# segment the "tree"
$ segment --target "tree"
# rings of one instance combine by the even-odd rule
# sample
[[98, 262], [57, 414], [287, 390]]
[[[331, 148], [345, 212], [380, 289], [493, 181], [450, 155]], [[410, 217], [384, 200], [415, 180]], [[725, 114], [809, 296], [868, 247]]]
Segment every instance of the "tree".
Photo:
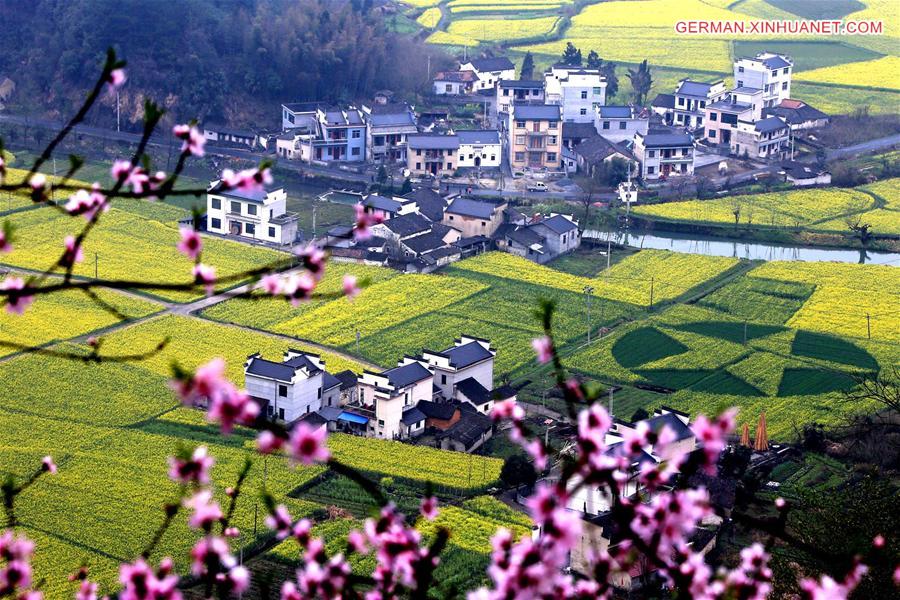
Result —
[[505, 460], [501, 469], [500, 478], [508, 487], [517, 487], [521, 485], [533, 486], [536, 480], [537, 475], [531, 462], [522, 453], [517, 453], [510, 456]]
[[736, 197], [732, 201], [730, 207], [731, 212], [734, 218], [735, 224], [735, 229], [737, 229], [743, 206], [741, 201]]
[[628, 76], [632, 87], [635, 104], [642, 105], [646, 99], [652, 85], [652, 76], [646, 59], [639, 64], [638, 69], [628, 69]]
[[409, 178], [405, 178], [401, 187], [400, 191], [400, 195], [404, 195], [409, 193], [413, 191], [412, 184]]
[[383, 163], [379, 165], [376, 176], [376, 182], [381, 186], [383, 186], [387, 179], [388, 175], [385, 167]]
[[573, 66], [580, 66], [582, 63], [582, 52], [570, 41], [569, 43], [568, 41], [562, 56], [561, 62], [566, 65]]
[[596, 51], [592, 49], [587, 56], [587, 60], [586, 64], [587, 68], [592, 69], [599, 69], [602, 65], [603, 62], [599, 55]]
[[850, 215], [845, 218], [845, 223], [849, 229], [859, 240], [863, 246], [867, 245], [873, 236], [873, 232], [871, 230], [871, 224], [867, 223], [862, 220], [862, 213], [857, 213], [859, 214]]
[[618, 78], [615, 71], [616, 66], [614, 62], [604, 61], [599, 68], [602, 76], [605, 78], [607, 84], [606, 89], [606, 95], [607, 101], [612, 97], [617, 95], [619, 87]]
[[524, 56], [520, 71], [520, 79], [525, 80], [531, 80], [534, 75], [534, 61], [532, 53], [530, 51]]

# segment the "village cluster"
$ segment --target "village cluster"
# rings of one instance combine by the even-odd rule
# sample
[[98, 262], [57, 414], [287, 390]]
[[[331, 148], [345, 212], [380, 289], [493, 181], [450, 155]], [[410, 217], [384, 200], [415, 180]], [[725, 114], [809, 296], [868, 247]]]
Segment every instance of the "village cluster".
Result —
[[672, 94], [659, 94], [647, 108], [633, 105], [607, 105], [606, 80], [598, 69], [562, 64], [552, 65], [539, 80], [516, 80], [516, 66], [506, 57], [474, 59], [461, 64], [458, 70], [437, 72], [433, 79], [433, 97], [471, 101], [484, 106], [481, 130], [449, 129], [440, 111], [419, 111], [405, 103], [393, 102], [390, 92], [379, 94], [371, 104], [334, 106], [316, 102], [282, 104], [282, 133], [268, 137], [210, 125], [204, 130], [208, 140], [240, 143], [274, 150], [280, 158], [314, 163], [367, 163], [401, 165], [413, 178], [446, 177], [468, 169], [483, 171], [508, 166], [513, 175], [529, 173], [563, 174], [579, 171], [591, 174], [598, 164], [616, 157], [633, 164], [640, 179], [650, 184], [674, 176], [693, 176], [695, 167], [725, 155], [768, 161], [782, 161], [791, 158], [792, 131], [826, 125], [829, 116], [802, 101], [791, 98], [792, 58], [782, 54], [763, 52], [753, 57], [738, 57], [733, 64], [734, 88], [726, 88], [724, 81], [681, 80]]

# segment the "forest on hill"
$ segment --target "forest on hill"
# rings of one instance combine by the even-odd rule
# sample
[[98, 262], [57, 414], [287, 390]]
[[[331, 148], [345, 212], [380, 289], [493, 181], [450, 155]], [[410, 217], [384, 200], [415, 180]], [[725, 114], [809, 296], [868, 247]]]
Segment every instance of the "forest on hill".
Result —
[[[316, 99], [330, 101], [369, 98], [375, 90], [387, 88], [404, 97], [427, 84], [428, 55], [432, 59], [432, 71], [448, 60], [441, 52], [410, 35], [391, 31], [373, 1], [311, 0], [193, 0], [185, 3], [166, 0], [35, 0], [26, 3], [0, 0], [0, 23], [4, 23], [0, 44], [0, 80], [7, 76], [16, 83], [16, 92], [7, 104], [12, 111], [59, 117], [71, 113], [95, 78], [106, 49], [111, 46], [127, 59], [129, 80], [120, 95], [123, 125], [139, 122], [144, 96], [159, 100], [178, 119], [196, 118], [223, 121], [238, 125], [250, 122], [274, 125], [279, 117], [278, 103]], [[99, 110], [91, 118], [101, 121], [115, 119], [115, 110]], [[104, 100], [113, 109], [113, 99]]]

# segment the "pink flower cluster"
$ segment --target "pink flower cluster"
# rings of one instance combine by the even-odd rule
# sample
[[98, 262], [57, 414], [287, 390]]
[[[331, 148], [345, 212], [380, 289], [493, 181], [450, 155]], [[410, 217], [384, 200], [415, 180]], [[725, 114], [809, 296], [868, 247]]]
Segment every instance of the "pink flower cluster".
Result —
[[72, 216], [82, 215], [89, 221], [94, 219], [98, 211], [103, 212], [107, 211], [109, 207], [107, 199], [101, 192], [98, 184], [94, 184], [91, 191], [81, 189], [72, 194], [65, 206], [66, 211]]
[[184, 458], [174, 457], [170, 457], [169, 462], [169, 477], [174, 481], [183, 485], [193, 484], [200, 485], [204, 485], [210, 483], [210, 477], [209, 472], [215, 461], [208, 453], [207, 446], [198, 446], [189, 457]]
[[165, 172], [159, 171], [152, 174], [148, 173], [143, 167], [134, 165], [130, 161], [124, 160], [115, 160], [111, 168], [111, 172], [112, 178], [123, 186], [130, 186], [132, 191], [136, 194], [141, 195], [148, 194], [144, 197], [148, 199], [154, 199], [153, 192], [157, 191], [167, 179]]
[[0, 284], [0, 290], [6, 292], [6, 309], [8, 313], [17, 314], [22, 314], [25, 310], [34, 300], [34, 295], [30, 293], [29, 288], [22, 278], [14, 276], [7, 276]]
[[259, 413], [259, 406], [243, 391], [238, 389], [224, 377], [225, 363], [220, 357], [199, 366], [193, 374], [184, 375], [171, 381], [170, 385], [180, 398], [184, 404], [193, 406], [208, 405], [208, 420], [219, 423], [224, 434], [230, 433], [235, 424], [249, 424], [255, 421]]
[[205, 152], [204, 148], [206, 140], [202, 132], [196, 126], [187, 124], [178, 124], [173, 127], [173, 133], [176, 138], [183, 140], [181, 151], [182, 153], [198, 157], [204, 156]]
[[224, 169], [222, 173], [221, 181], [224, 186], [229, 189], [237, 189], [248, 192], [259, 191], [263, 191], [266, 185], [271, 185], [273, 181], [270, 169], [266, 168], [260, 169], [256, 168], [252, 168], [236, 172], [230, 169]]
[[371, 236], [371, 226], [382, 223], [384, 219], [382, 215], [377, 213], [371, 213], [367, 212], [365, 206], [361, 203], [355, 204], [355, 215], [354, 238], [359, 241], [368, 240]]
[[202, 241], [198, 233], [193, 229], [189, 227], [182, 227], [180, 230], [180, 240], [177, 245], [177, 250], [192, 260], [197, 260], [202, 250]]
[[23, 536], [17, 536], [13, 531], [7, 530], [0, 534], [0, 597], [13, 597], [28, 598], [28, 600], [38, 600], [42, 597], [41, 593], [29, 590], [32, 584], [32, 569], [31, 562], [34, 550], [34, 542]]
[[119, 581], [122, 585], [122, 589], [119, 593], [120, 600], [181, 600], [182, 596], [178, 589], [179, 577], [174, 572], [174, 565], [172, 560], [166, 557], [162, 560], [159, 567], [155, 570], [142, 558], [132, 563], [123, 563], [120, 567]]

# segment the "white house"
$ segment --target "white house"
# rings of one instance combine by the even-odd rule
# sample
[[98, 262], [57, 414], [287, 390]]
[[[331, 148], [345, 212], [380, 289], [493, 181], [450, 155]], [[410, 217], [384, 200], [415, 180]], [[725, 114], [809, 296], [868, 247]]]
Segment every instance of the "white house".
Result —
[[[495, 100], [494, 112], [499, 115], [500, 113], [507, 114], [514, 103], [535, 102], [544, 102], [544, 82], [533, 80], [501, 80], [498, 85]], [[502, 122], [502, 118], [497, 119]]]
[[298, 215], [286, 211], [286, 191], [282, 188], [250, 192], [233, 189], [223, 189], [220, 181], [211, 182], [207, 192], [207, 231], [222, 235], [229, 235], [241, 239], [254, 240], [276, 244], [290, 244], [296, 239]]
[[272, 420], [278, 420], [290, 423], [325, 407], [338, 407], [340, 403], [341, 389], [341, 381], [326, 371], [324, 361], [317, 355], [296, 350], [288, 349], [280, 363], [263, 359], [259, 353], [250, 355], [244, 365], [245, 379], [245, 386], [247, 393], [261, 404], [265, 415]]
[[379, 373], [364, 371], [359, 381], [360, 403], [374, 413], [374, 422], [369, 422], [369, 432], [376, 437], [388, 439], [406, 439], [424, 432], [425, 415], [415, 407], [420, 400], [431, 400], [433, 396], [433, 376], [431, 371], [418, 360], [410, 357], [404, 357], [396, 367]]
[[772, 116], [756, 121], [738, 121], [736, 131], [731, 143], [731, 150], [735, 155], [761, 159], [785, 159], [788, 155], [790, 143], [790, 128], [784, 120], [776, 116]]
[[206, 140], [211, 143], [222, 142], [244, 145], [252, 149], [256, 147], [258, 140], [257, 134], [252, 131], [229, 127], [218, 124], [208, 123], [203, 125], [203, 134]]
[[694, 144], [693, 137], [687, 133], [654, 133], [642, 134], [638, 133], [635, 137], [633, 150], [635, 157], [641, 165], [641, 177], [646, 180], [655, 180], [661, 177], [693, 175], [694, 169]]
[[703, 127], [704, 123], [706, 105], [711, 102], [713, 98], [719, 97], [725, 90], [724, 81], [706, 82], [700, 82], [684, 79], [679, 82], [674, 94], [674, 103], [672, 123], [677, 126], [685, 127], [690, 129]]
[[496, 351], [492, 349], [489, 341], [469, 336], [461, 336], [453, 346], [438, 352], [423, 349], [422, 359], [434, 373], [433, 384], [445, 398], [456, 398], [462, 401], [467, 401], [483, 414], [488, 414], [493, 406], [493, 365]]
[[641, 107], [629, 106], [598, 106], [595, 110], [594, 124], [597, 131], [601, 136], [614, 143], [633, 139], [634, 135], [639, 132], [644, 134], [648, 131], [650, 116], [650, 111]]
[[545, 97], [547, 104], [559, 104], [562, 109], [562, 119], [566, 122], [594, 122], [596, 107], [604, 105], [607, 82], [597, 69], [587, 69], [579, 66], [561, 65], [554, 65], [544, 76]]
[[492, 57], [488, 58], [475, 59], [461, 64], [459, 71], [471, 71], [475, 73], [477, 80], [472, 87], [473, 91], [489, 89], [494, 89], [498, 82], [502, 80], [510, 80], [515, 79], [515, 66], [507, 57]]
[[768, 52], [762, 52], [751, 58], [743, 57], [734, 60], [734, 78], [736, 87], [746, 86], [763, 90], [763, 97], [764, 107], [770, 107], [778, 105], [782, 101], [790, 98], [792, 71], [794, 64], [789, 56]]
[[455, 133], [459, 141], [458, 160], [457, 167], [477, 167], [482, 168], [499, 167], [501, 163], [501, 145], [499, 132], [495, 130], [460, 130]]

